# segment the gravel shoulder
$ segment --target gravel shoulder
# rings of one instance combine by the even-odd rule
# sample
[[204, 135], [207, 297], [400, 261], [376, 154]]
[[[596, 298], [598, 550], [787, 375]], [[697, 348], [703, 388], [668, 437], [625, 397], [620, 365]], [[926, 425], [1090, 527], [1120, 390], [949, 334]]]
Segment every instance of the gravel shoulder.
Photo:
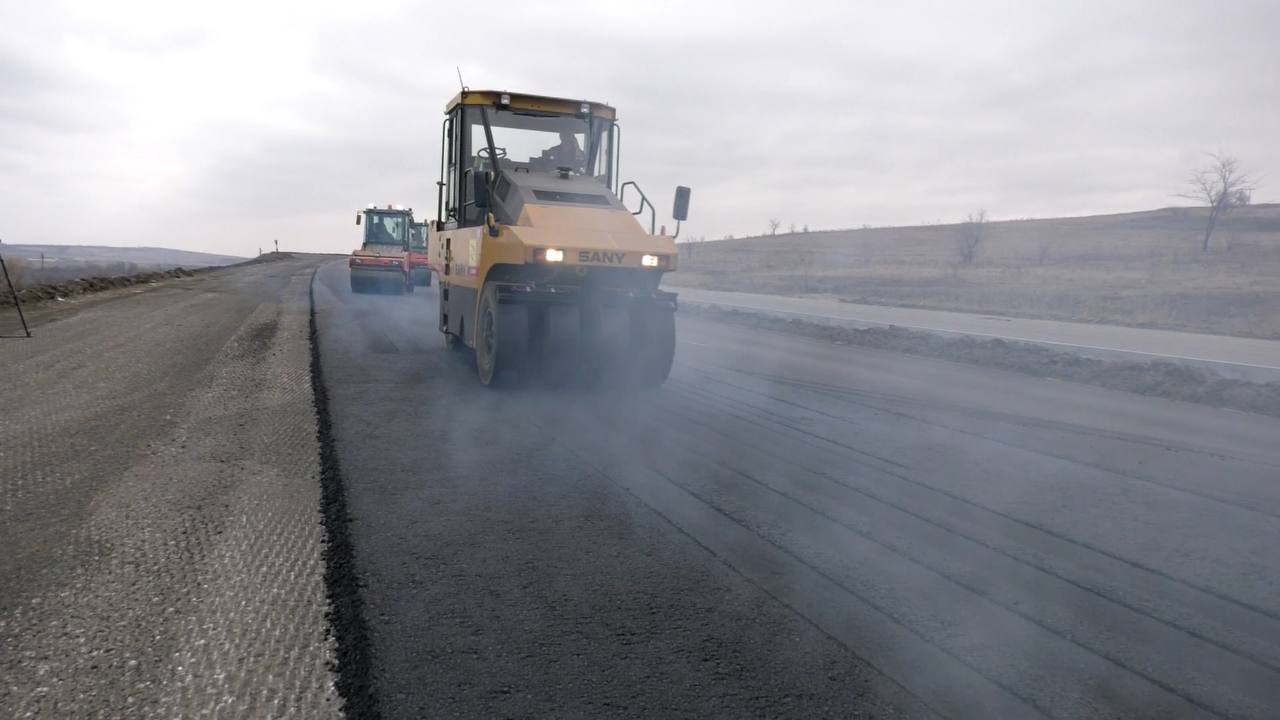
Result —
[[296, 259], [180, 280], [138, 294], [88, 303], [44, 321], [34, 339], [0, 343], [0, 385], [4, 390], [0, 429], [0, 569], [0, 715], [7, 717], [338, 717], [323, 575], [317, 443], [308, 354], [308, 287], [315, 259]]

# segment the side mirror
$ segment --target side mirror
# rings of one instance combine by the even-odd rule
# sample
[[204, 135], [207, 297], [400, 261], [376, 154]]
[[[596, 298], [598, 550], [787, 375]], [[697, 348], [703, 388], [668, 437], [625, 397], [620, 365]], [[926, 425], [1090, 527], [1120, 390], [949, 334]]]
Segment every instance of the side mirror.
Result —
[[677, 186], [675, 193], [672, 215], [675, 220], [680, 221], [687, 221], [691, 190], [688, 186]]
[[362, 215], [357, 213], [355, 223], [357, 226], [361, 225], [361, 221]]
[[472, 194], [474, 205], [479, 208], [487, 208], [489, 205], [489, 185], [487, 173], [481, 172], [474, 172], [472, 175]]

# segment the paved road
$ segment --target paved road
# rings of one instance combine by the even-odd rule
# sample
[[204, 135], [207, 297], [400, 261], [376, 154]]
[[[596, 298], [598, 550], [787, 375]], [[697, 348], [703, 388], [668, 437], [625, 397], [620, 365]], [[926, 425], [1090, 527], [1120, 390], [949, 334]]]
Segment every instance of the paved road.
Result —
[[[309, 717], [338, 715], [319, 513], [321, 454], [336, 449], [346, 491], [376, 698], [385, 717], [1275, 717], [1280, 697], [1280, 422], [1271, 419], [684, 318], [673, 380], [655, 394], [499, 392], [479, 388], [466, 354], [446, 352], [432, 327], [435, 296], [350, 296], [342, 265], [299, 258], [38, 309], [36, 339], [0, 343], [0, 717]], [[312, 406], [307, 337], [308, 288], [313, 290], [332, 426], [318, 428]]]
[[323, 575], [316, 425], [310, 381], [308, 289], [316, 259], [301, 259], [214, 272], [209, 275], [33, 308], [34, 340], [0, 339], [0, 718], [338, 717]]
[[433, 328], [434, 292], [407, 297], [350, 296], [341, 264], [322, 267], [315, 291], [320, 344], [371, 634], [373, 683], [385, 716], [924, 717], [1275, 717], [1280, 698], [1280, 421], [915, 357], [833, 345], [767, 332], [682, 318], [676, 369], [665, 388], [649, 395], [488, 391], [477, 384], [467, 354], [446, 352]]
[[1228, 377], [1258, 381], [1280, 381], [1280, 341], [1095, 324], [1028, 319], [911, 308], [844, 303], [834, 299], [793, 297], [684, 288], [677, 288], [683, 301], [773, 313], [856, 327], [891, 325], [940, 333], [1006, 339], [1066, 348], [1078, 353], [1105, 359], [1174, 361], [1206, 368]]

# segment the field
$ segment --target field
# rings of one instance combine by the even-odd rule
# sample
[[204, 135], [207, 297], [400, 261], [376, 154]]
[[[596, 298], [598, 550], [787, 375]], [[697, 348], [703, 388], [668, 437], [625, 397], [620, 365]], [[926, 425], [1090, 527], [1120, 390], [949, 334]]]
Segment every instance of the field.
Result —
[[1208, 253], [1200, 251], [1205, 209], [1173, 208], [1117, 215], [986, 223], [972, 265], [960, 261], [961, 225], [941, 225], [793, 233], [682, 245], [681, 271], [668, 276], [663, 284], [777, 294], [833, 296], [853, 302], [1179, 329], [1246, 336], [1280, 337], [1280, 204], [1267, 204], [1238, 209], [1219, 224]]

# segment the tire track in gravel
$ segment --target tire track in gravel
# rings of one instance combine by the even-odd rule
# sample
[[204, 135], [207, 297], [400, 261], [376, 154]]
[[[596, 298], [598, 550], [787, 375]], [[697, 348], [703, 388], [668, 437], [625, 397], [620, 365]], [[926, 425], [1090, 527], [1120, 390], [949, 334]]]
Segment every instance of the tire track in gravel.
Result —
[[[189, 308], [206, 322], [157, 322], [136, 337], [132, 354], [120, 351], [52, 377], [14, 377], [32, 388], [16, 409], [20, 417], [44, 412], [43, 395], [67, 402], [69, 421], [79, 428], [100, 428], [99, 447], [92, 453], [68, 452], [63, 436], [36, 433], [27, 461], [75, 489], [84, 512], [69, 512], [19, 464], [19, 479], [43, 500], [49, 513], [62, 512], [54, 543], [16, 533], [8, 522], [0, 528], [8, 545], [42, 561], [47, 579], [0, 584], [0, 713], [7, 717], [337, 717], [340, 709], [328, 663], [333, 656], [325, 615], [316, 436], [307, 362], [307, 260], [265, 271], [248, 269], [205, 279], [231, 292], [200, 294], [205, 303]], [[95, 332], [108, 347], [112, 336], [141, 329], [130, 317], [172, 305], [173, 293], [161, 288], [97, 305], [92, 322], [73, 322], [74, 316], [50, 325], [31, 347], [56, 356], [67, 338], [74, 347]], [[134, 386], [138, 399], [165, 396], [166, 404], [124, 401], [104, 408], [96, 402], [100, 392], [114, 398], [112, 380]], [[73, 558], [62, 558], [68, 546], [81, 548]], [[62, 387], [93, 392], [57, 393]]]

